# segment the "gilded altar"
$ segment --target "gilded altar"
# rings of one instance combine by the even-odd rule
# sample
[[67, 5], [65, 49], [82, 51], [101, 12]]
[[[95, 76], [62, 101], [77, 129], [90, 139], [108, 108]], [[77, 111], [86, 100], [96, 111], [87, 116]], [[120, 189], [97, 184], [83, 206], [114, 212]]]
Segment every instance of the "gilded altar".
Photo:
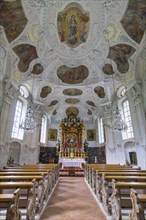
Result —
[[86, 158], [87, 156], [85, 152], [84, 151], [84, 130], [84, 124], [82, 120], [79, 119], [75, 113], [72, 112], [67, 115], [67, 118], [65, 118], [61, 121], [60, 128], [60, 146], [58, 152], [59, 159], [60, 158]]

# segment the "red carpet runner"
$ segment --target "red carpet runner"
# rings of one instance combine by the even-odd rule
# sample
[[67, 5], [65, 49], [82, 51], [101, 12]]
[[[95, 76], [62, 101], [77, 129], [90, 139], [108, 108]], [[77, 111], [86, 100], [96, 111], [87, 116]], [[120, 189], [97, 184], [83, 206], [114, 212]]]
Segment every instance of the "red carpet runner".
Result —
[[88, 188], [85, 182], [83, 177], [59, 177], [59, 182], [55, 190], [44, 211], [40, 219], [41, 220], [106, 220], [106, 219], [95, 200], [92, 194]]

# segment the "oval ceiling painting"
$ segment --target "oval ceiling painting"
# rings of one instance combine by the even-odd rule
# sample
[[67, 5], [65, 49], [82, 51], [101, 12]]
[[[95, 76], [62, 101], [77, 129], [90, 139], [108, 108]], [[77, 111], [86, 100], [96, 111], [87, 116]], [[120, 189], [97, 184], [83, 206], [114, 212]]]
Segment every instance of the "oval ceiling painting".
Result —
[[92, 106], [96, 107], [95, 103], [92, 101], [86, 101], [87, 104]]
[[105, 96], [104, 88], [100, 86], [98, 86], [94, 88], [94, 92], [98, 95], [99, 98], [104, 98]]
[[70, 99], [66, 99], [65, 102], [69, 104], [76, 104], [80, 102], [80, 100], [78, 99], [72, 98], [68, 98]]
[[53, 100], [48, 106], [49, 107], [56, 105], [58, 102], [57, 100]]
[[92, 115], [92, 113], [90, 109], [89, 108], [87, 114], [90, 115]]
[[75, 96], [82, 95], [83, 91], [82, 93], [82, 90], [77, 89], [73, 88], [69, 88], [71, 89], [67, 89], [63, 90], [63, 94], [66, 95], [71, 96]]
[[42, 65], [39, 63], [38, 63], [34, 65], [33, 68], [32, 73], [36, 75], [38, 75], [42, 73], [44, 69]]
[[68, 67], [65, 65], [62, 66], [58, 68], [60, 69], [57, 70], [57, 74], [58, 78], [62, 80], [63, 83], [72, 84], [76, 84], [81, 83], [88, 77], [89, 73], [88, 69], [85, 66], [81, 65], [77, 67], [74, 68]]
[[110, 75], [114, 74], [113, 68], [111, 64], [105, 64], [102, 69], [103, 71], [106, 75]]
[[72, 107], [70, 107], [66, 109], [66, 115], [75, 114], [76, 116], [80, 113], [79, 112], [78, 108]]
[[41, 98], [46, 98], [48, 94], [50, 94], [52, 92], [52, 88], [48, 86], [46, 86], [42, 88], [40, 95]]
[[56, 115], [57, 114], [57, 110], [55, 109], [52, 114], [52, 115]]
[[64, 10], [59, 12], [58, 14], [57, 21], [57, 25], [59, 38], [61, 43], [65, 43], [67, 45], [71, 48], [73, 48], [78, 47], [81, 43], [85, 43], [88, 37], [89, 31], [89, 20], [90, 20], [89, 16], [89, 12], [84, 11], [82, 7], [77, 3], [69, 3]]

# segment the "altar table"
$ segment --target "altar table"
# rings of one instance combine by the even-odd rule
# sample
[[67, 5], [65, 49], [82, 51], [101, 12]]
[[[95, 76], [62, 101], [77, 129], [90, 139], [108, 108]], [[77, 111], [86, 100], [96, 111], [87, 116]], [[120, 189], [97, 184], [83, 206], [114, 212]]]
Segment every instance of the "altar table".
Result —
[[62, 163], [62, 169], [65, 167], [78, 167], [82, 168], [82, 163], [85, 163], [85, 159], [81, 158], [59, 158], [59, 163]]

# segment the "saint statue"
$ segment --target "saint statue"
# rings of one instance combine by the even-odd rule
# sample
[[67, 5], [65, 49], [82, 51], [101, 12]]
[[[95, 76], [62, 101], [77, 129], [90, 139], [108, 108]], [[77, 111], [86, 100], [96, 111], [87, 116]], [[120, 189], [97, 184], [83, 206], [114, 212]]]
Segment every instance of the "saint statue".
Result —
[[85, 138], [84, 145], [84, 151], [87, 152], [88, 148], [88, 143], [86, 139]]

